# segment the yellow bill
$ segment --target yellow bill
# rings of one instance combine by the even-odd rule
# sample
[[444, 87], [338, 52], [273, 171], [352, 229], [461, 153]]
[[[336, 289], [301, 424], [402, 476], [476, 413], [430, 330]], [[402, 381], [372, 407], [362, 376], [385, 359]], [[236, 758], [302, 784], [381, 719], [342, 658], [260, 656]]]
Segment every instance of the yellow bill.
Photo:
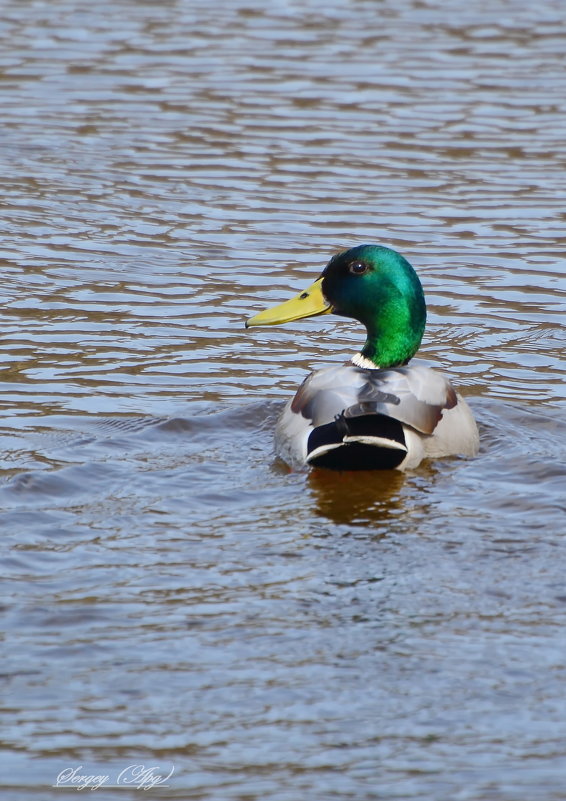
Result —
[[332, 311], [332, 307], [324, 297], [322, 292], [321, 285], [322, 278], [319, 278], [307, 289], [295, 297], [279, 305], [261, 312], [246, 321], [246, 327], [282, 324], [306, 317], [328, 313]]

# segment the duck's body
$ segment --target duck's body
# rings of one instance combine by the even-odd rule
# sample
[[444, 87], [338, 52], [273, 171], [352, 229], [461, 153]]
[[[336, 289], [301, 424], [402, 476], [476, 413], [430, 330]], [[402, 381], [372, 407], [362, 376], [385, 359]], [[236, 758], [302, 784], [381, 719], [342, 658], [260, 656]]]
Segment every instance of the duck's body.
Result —
[[290, 301], [251, 319], [249, 325], [273, 324], [331, 311], [358, 319], [366, 325], [368, 336], [365, 346], [349, 363], [316, 371], [308, 376], [280, 416], [276, 430], [276, 447], [279, 455], [293, 468], [309, 465], [337, 469], [409, 469], [417, 466], [423, 458], [437, 458], [456, 454], [472, 456], [477, 453], [479, 442], [477, 427], [469, 407], [442, 374], [425, 366], [407, 363], [420, 344], [426, 315], [422, 287], [411, 265], [396, 252], [379, 246], [362, 246], [343, 252], [332, 259], [321, 276], [307, 291]]
[[478, 446], [477, 429], [469, 407], [443, 375], [427, 367], [418, 365], [380, 370], [359, 368], [351, 363], [316, 371], [309, 375], [294, 397], [285, 407], [276, 427], [276, 447], [279, 455], [293, 468], [309, 465], [340, 469], [407, 469], [417, 466], [423, 458], [436, 458], [456, 453], [474, 456]]

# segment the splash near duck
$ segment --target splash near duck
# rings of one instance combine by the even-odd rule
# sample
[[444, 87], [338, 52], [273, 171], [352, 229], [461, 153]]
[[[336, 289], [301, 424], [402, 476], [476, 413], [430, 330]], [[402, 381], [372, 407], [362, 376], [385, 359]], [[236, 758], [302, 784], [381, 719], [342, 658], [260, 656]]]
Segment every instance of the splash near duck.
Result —
[[330, 312], [358, 320], [366, 327], [366, 344], [347, 363], [315, 371], [309, 375], [283, 410], [276, 427], [276, 448], [279, 456], [292, 467], [315, 466], [341, 470], [372, 469], [408, 469], [416, 467], [423, 459], [455, 455], [474, 456], [479, 448], [478, 430], [470, 408], [446, 377], [433, 369], [410, 362], [420, 346], [426, 324], [426, 304], [421, 283], [411, 264], [395, 250], [375, 245], [361, 245], [334, 255], [314, 284], [292, 299], [247, 320], [246, 327], [281, 324]]

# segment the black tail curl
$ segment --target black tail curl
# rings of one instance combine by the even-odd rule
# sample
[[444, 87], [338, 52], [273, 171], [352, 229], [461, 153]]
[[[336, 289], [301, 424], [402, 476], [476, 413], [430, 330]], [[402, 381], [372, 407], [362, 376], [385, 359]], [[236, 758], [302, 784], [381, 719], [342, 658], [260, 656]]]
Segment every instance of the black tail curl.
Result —
[[[402, 425], [399, 421], [381, 414], [373, 414], [356, 417], [346, 418], [342, 412], [333, 422], [315, 428], [309, 436], [307, 450], [307, 462], [312, 465], [337, 470], [360, 470], [393, 469], [401, 463], [406, 455], [406, 443]], [[374, 437], [398, 443], [402, 448], [389, 448], [381, 444], [356, 441], [357, 437]], [[354, 439], [344, 442], [345, 437]], [[322, 449], [319, 454], [314, 454], [318, 449]]]

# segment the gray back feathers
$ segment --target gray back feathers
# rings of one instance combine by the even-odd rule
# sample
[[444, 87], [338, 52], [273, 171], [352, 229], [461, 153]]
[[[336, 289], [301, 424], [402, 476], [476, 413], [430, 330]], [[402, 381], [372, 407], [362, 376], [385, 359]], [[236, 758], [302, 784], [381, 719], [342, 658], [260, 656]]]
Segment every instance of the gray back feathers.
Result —
[[429, 368], [416, 365], [394, 368], [369, 370], [347, 364], [318, 371], [307, 378], [297, 392], [291, 406], [292, 411], [301, 415], [315, 427], [331, 422], [338, 415], [343, 413], [347, 419], [377, 413], [393, 418], [427, 435], [432, 434], [442, 416], [443, 410], [453, 408], [458, 402], [455, 390], [446, 378]]

